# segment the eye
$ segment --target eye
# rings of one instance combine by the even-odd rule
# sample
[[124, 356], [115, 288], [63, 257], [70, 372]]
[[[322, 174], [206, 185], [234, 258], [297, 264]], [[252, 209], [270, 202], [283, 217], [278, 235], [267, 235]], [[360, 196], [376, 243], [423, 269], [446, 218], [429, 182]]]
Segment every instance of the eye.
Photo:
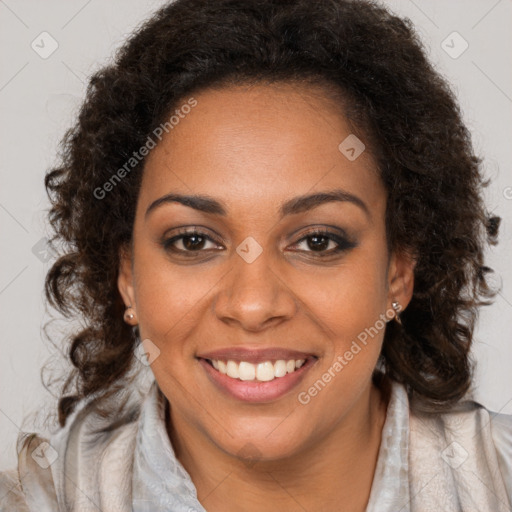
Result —
[[296, 247], [301, 245], [307, 248], [299, 250], [302, 252], [317, 253], [317, 257], [324, 257], [334, 255], [352, 248], [356, 246], [357, 244], [349, 240], [348, 238], [324, 229], [319, 229], [317, 228], [310, 231], [294, 245]]
[[[218, 244], [209, 236], [202, 232], [198, 231], [194, 228], [189, 230], [183, 230], [179, 232], [179, 234], [163, 241], [162, 244], [165, 250], [177, 253], [186, 253], [201, 252], [210, 249], [218, 249]], [[209, 243], [213, 244], [213, 247], [205, 247]]]
[[[345, 236], [323, 229], [316, 228], [307, 232], [299, 241], [295, 243], [292, 247], [304, 247], [303, 249], [299, 249], [298, 252], [312, 253], [317, 257], [326, 257], [334, 255], [350, 249], [357, 246], [357, 243], [351, 241]], [[161, 242], [165, 250], [182, 256], [193, 257], [208, 250], [218, 250], [224, 248], [207, 234], [194, 228], [180, 230], [178, 234]], [[207, 244], [211, 244], [210, 248]]]

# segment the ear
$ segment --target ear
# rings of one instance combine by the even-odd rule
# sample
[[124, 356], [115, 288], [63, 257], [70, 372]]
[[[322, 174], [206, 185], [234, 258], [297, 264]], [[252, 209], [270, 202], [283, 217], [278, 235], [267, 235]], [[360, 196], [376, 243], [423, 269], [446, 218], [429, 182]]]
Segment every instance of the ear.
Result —
[[388, 271], [388, 288], [387, 307], [390, 308], [393, 301], [397, 301], [400, 305], [400, 310], [404, 311], [412, 298], [414, 286], [414, 270], [417, 260], [416, 256], [404, 250], [395, 252], [391, 255]]
[[122, 246], [119, 251], [119, 264], [118, 281], [117, 279], [118, 288], [126, 307], [131, 306], [136, 312], [136, 305], [134, 289], [133, 268], [133, 261], [131, 248], [126, 246]]

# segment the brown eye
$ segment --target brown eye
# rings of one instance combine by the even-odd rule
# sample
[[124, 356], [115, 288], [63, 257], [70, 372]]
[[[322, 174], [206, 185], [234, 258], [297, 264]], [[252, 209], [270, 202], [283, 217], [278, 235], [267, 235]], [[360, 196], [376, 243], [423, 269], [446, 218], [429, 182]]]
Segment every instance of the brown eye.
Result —
[[200, 235], [192, 234], [193, 235], [181, 236], [181, 242], [183, 246], [184, 246], [186, 250], [196, 250], [201, 249], [205, 246], [206, 238]]
[[296, 247], [302, 245], [306, 247], [306, 249], [298, 249], [303, 252], [317, 253], [319, 257], [327, 256], [340, 253], [349, 249], [356, 247], [356, 243], [351, 241], [347, 238], [325, 230], [315, 230], [310, 232], [309, 232], [294, 245]]
[[[205, 250], [218, 248], [218, 246], [213, 239], [204, 233], [197, 231], [191, 230], [189, 231], [184, 231], [177, 235], [163, 241], [162, 244], [165, 250], [176, 253], [188, 253], [201, 252]], [[212, 243], [213, 247], [205, 247], [209, 242]]]
[[308, 248], [315, 252], [319, 251], [323, 251], [327, 250], [330, 242], [336, 243], [332, 239], [324, 235], [309, 235], [306, 239]]

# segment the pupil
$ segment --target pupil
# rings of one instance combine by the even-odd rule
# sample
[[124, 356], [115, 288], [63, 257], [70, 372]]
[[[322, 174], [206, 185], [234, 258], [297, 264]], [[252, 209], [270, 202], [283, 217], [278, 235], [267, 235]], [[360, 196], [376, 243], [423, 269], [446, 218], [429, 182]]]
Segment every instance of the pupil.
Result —
[[[312, 243], [308, 243], [309, 248], [315, 250], [320, 250], [325, 249], [328, 245], [328, 238], [322, 235], [313, 235], [309, 237], [310, 242], [311, 241], [315, 241]], [[323, 242], [318, 243], [319, 240], [323, 240]]]
[[[201, 248], [204, 244], [204, 238], [198, 235], [189, 235], [183, 238], [183, 245], [184, 245], [186, 249], [194, 249]], [[190, 243], [191, 239], [195, 239], [197, 243]], [[198, 239], [201, 241], [197, 242], [197, 240]]]

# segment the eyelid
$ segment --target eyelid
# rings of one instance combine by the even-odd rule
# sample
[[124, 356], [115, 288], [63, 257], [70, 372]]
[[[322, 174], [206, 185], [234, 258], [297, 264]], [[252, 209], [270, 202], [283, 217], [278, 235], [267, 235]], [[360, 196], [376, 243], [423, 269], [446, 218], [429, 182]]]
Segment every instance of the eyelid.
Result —
[[196, 224], [192, 224], [184, 226], [169, 228], [163, 233], [162, 238], [168, 237], [170, 232], [174, 232], [172, 236], [179, 234], [187, 234], [196, 232], [204, 234], [214, 234], [210, 236], [216, 236], [221, 237], [213, 230], [205, 226]]
[[[322, 224], [318, 225], [314, 225], [307, 228], [306, 231], [301, 234], [301, 240], [306, 236], [320, 232], [330, 235], [335, 235], [343, 238], [347, 240], [347, 241], [351, 241], [352, 239], [344, 229], [337, 226]], [[290, 234], [289, 239], [295, 238], [296, 234], [304, 228], [299, 228]]]

